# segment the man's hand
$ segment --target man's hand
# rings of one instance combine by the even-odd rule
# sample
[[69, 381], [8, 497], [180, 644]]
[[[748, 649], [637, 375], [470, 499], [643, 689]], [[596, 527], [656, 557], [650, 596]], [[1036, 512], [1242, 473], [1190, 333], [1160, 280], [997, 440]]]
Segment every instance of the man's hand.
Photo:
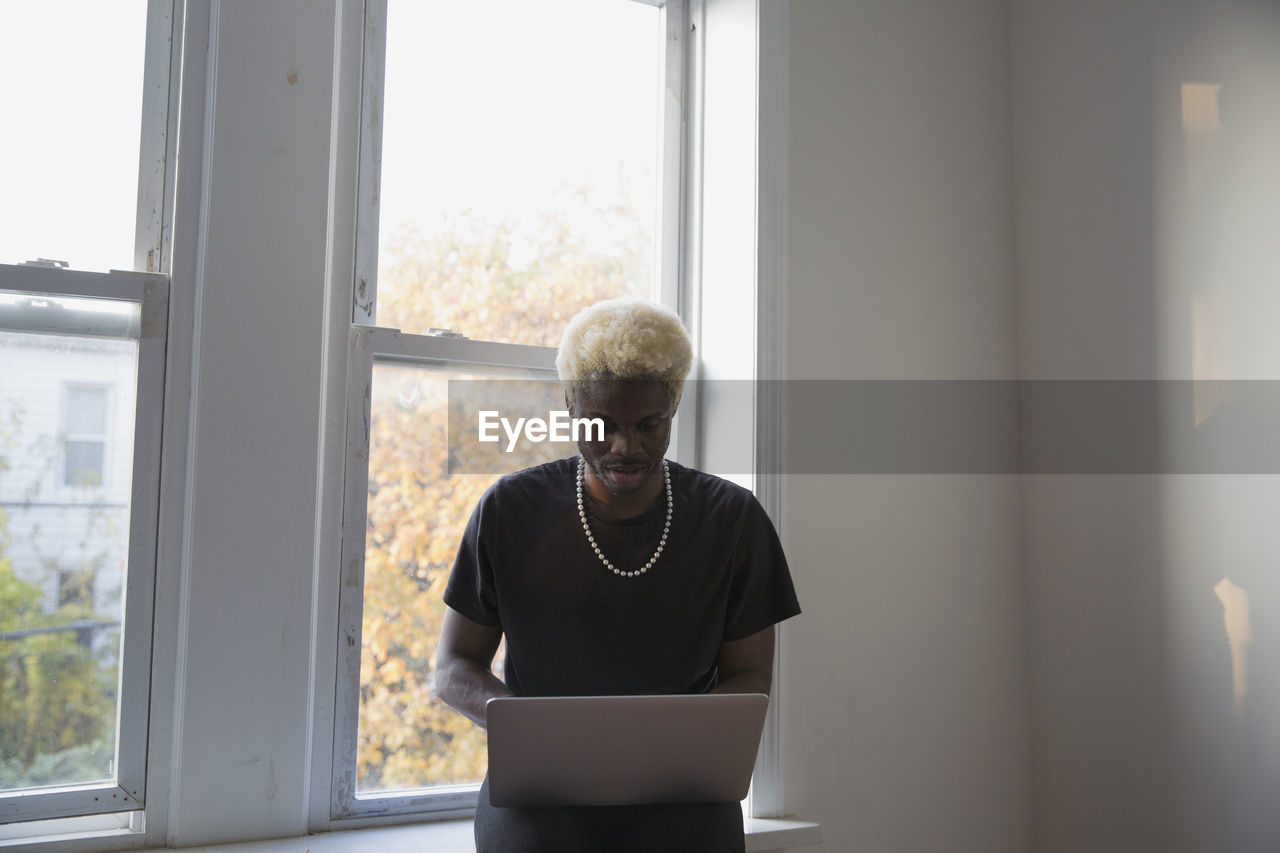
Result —
[[501, 629], [480, 624], [446, 606], [440, 641], [437, 649], [435, 675], [436, 692], [443, 700], [482, 727], [486, 727], [486, 704], [488, 699], [512, 695], [511, 690], [491, 672], [492, 660], [502, 637]]
[[769, 694], [771, 685], [775, 630], [774, 625], [740, 640], [722, 642], [717, 655], [718, 684], [710, 693], [758, 693]]

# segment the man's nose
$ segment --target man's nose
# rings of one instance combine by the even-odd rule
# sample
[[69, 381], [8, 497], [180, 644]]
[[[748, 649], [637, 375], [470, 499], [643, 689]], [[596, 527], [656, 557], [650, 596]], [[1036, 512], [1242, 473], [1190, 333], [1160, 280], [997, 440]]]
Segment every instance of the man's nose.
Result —
[[618, 429], [614, 434], [611, 449], [612, 455], [628, 458], [638, 449], [638, 443], [636, 434], [633, 430], [627, 429]]

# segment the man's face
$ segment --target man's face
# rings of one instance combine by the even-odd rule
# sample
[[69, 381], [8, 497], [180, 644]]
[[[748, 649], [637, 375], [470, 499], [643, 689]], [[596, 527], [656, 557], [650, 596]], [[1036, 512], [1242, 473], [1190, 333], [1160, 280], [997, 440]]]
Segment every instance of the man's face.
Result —
[[621, 497], [637, 494], [655, 478], [660, 484], [662, 461], [669, 443], [674, 412], [671, 395], [660, 380], [627, 380], [610, 377], [594, 378], [577, 392], [572, 408], [573, 417], [600, 418], [604, 424], [604, 439], [600, 441], [579, 441], [578, 446], [583, 458], [599, 480], [612, 494]]

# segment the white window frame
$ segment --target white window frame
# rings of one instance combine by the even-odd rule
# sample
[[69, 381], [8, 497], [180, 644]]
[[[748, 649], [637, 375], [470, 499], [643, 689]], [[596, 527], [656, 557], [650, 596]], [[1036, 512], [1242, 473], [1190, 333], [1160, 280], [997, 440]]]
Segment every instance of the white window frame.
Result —
[[[786, 253], [789, 0], [691, 0], [688, 90], [690, 173], [685, 182], [691, 216], [685, 260], [686, 278], [698, 284], [686, 310], [698, 343], [700, 380], [695, 391], [698, 416], [688, 427], [697, 450], [695, 467], [732, 478], [753, 490], [785, 540], [781, 471], [786, 402]], [[752, 818], [773, 818], [785, 815], [781, 768], [782, 661], [789, 625], [777, 625], [771, 696], [745, 814]], [[744, 380], [754, 380], [750, 396], [724, 391]], [[751, 81], [750, 96], [743, 88], [743, 80]]]
[[[168, 278], [155, 274], [116, 271], [103, 273], [14, 265], [0, 265], [0, 291], [44, 296], [104, 299], [136, 304], [141, 312], [128, 551], [128, 581], [124, 590], [114, 781], [0, 792], [0, 824], [142, 809], [145, 802], [152, 617], [159, 494], [160, 445], [168, 292]], [[96, 330], [90, 320], [83, 328], [58, 330], [67, 334], [93, 334]]]
[[[395, 363], [434, 368], [555, 379], [555, 348], [417, 334], [373, 325], [376, 311], [378, 232], [377, 192], [380, 180], [381, 148], [380, 110], [385, 58], [386, 0], [365, 0], [361, 50], [361, 107], [353, 277], [352, 323], [348, 339], [346, 445], [343, 494], [340, 592], [332, 758], [328, 821], [351, 825], [370, 817], [415, 815], [441, 819], [470, 816], [475, 808], [478, 784], [356, 794], [356, 764], [369, 446], [369, 409], [374, 364]], [[692, 194], [686, 192], [687, 122], [685, 99], [689, 0], [634, 0], [660, 7], [660, 28], [664, 34], [666, 81], [661, 97], [662, 193], [655, 226], [660, 292], [654, 296], [687, 318], [690, 297], [684, 260]], [[679, 459], [692, 452], [691, 419], [678, 419], [672, 449]]]
[[[152, 676], [152, 636], [156, 577], [163, 408], [169, 313], [171, 251], [175, 170], [169, 167], [175, 156], [180, 48], [174, 41], [174, 31], [181, 32], [184, 5], [176, 0], [148, 0], [147, 7], [133, 270], [104, 273], [37, 266], [0, 264], [0, 290], [21, 294], [115, 300], [139, 305], [140, 314], [129, 527], [127, 579], [124, 590], [116, 728], [115, 779], [104, 783], [0, 791], [0, 839], [128, 827], [138, 830], [146, 803]], [[110, 460], [104, 452], [104, 484]]]

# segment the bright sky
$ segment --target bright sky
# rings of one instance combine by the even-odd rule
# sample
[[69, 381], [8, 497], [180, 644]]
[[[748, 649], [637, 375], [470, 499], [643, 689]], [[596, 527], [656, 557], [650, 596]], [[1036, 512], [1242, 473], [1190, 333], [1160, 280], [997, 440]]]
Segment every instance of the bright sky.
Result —
[[[588, 240], [607, 241], [589, 207], [615, 203], [628, 192], [646, 223], [653, 221], [662, 73], [660, 18], [657, 8], [630, 0], [497, 0], [425, 3], [420, 0], [389, 0], [380, 225], [384, 237], [413, 219], [426, 230], [468, 207], [494, 220], [557, 207]], [[574, 188], [589, 188], [588, 203], [572, 199]]]
[[[658, 9], [632, 0], [469, 0], [389, 0], [381, 220], [382, 235], [413, 219], [427, 232], [467, 207], [490, 219], [524, 216], [554, 204], [587, 241], [606, 244], [611, 239], [591, 210], [630, 195], [645, 222], [652, 222], [662, 61]], [[44, 257], [66, 260], [79, 269], [132, 268], [141, 116], [146, 0], [0, 0], [0, 230], [0, 264]], [[573, 188], [587, 188], [587, 199], [574, 197]]]
[[146, 0], [0, 0], [0, 201], [0, 263], [16, 263], [41, 257], [66, 260], [79, 269], [133, 268], [146, 10]]

